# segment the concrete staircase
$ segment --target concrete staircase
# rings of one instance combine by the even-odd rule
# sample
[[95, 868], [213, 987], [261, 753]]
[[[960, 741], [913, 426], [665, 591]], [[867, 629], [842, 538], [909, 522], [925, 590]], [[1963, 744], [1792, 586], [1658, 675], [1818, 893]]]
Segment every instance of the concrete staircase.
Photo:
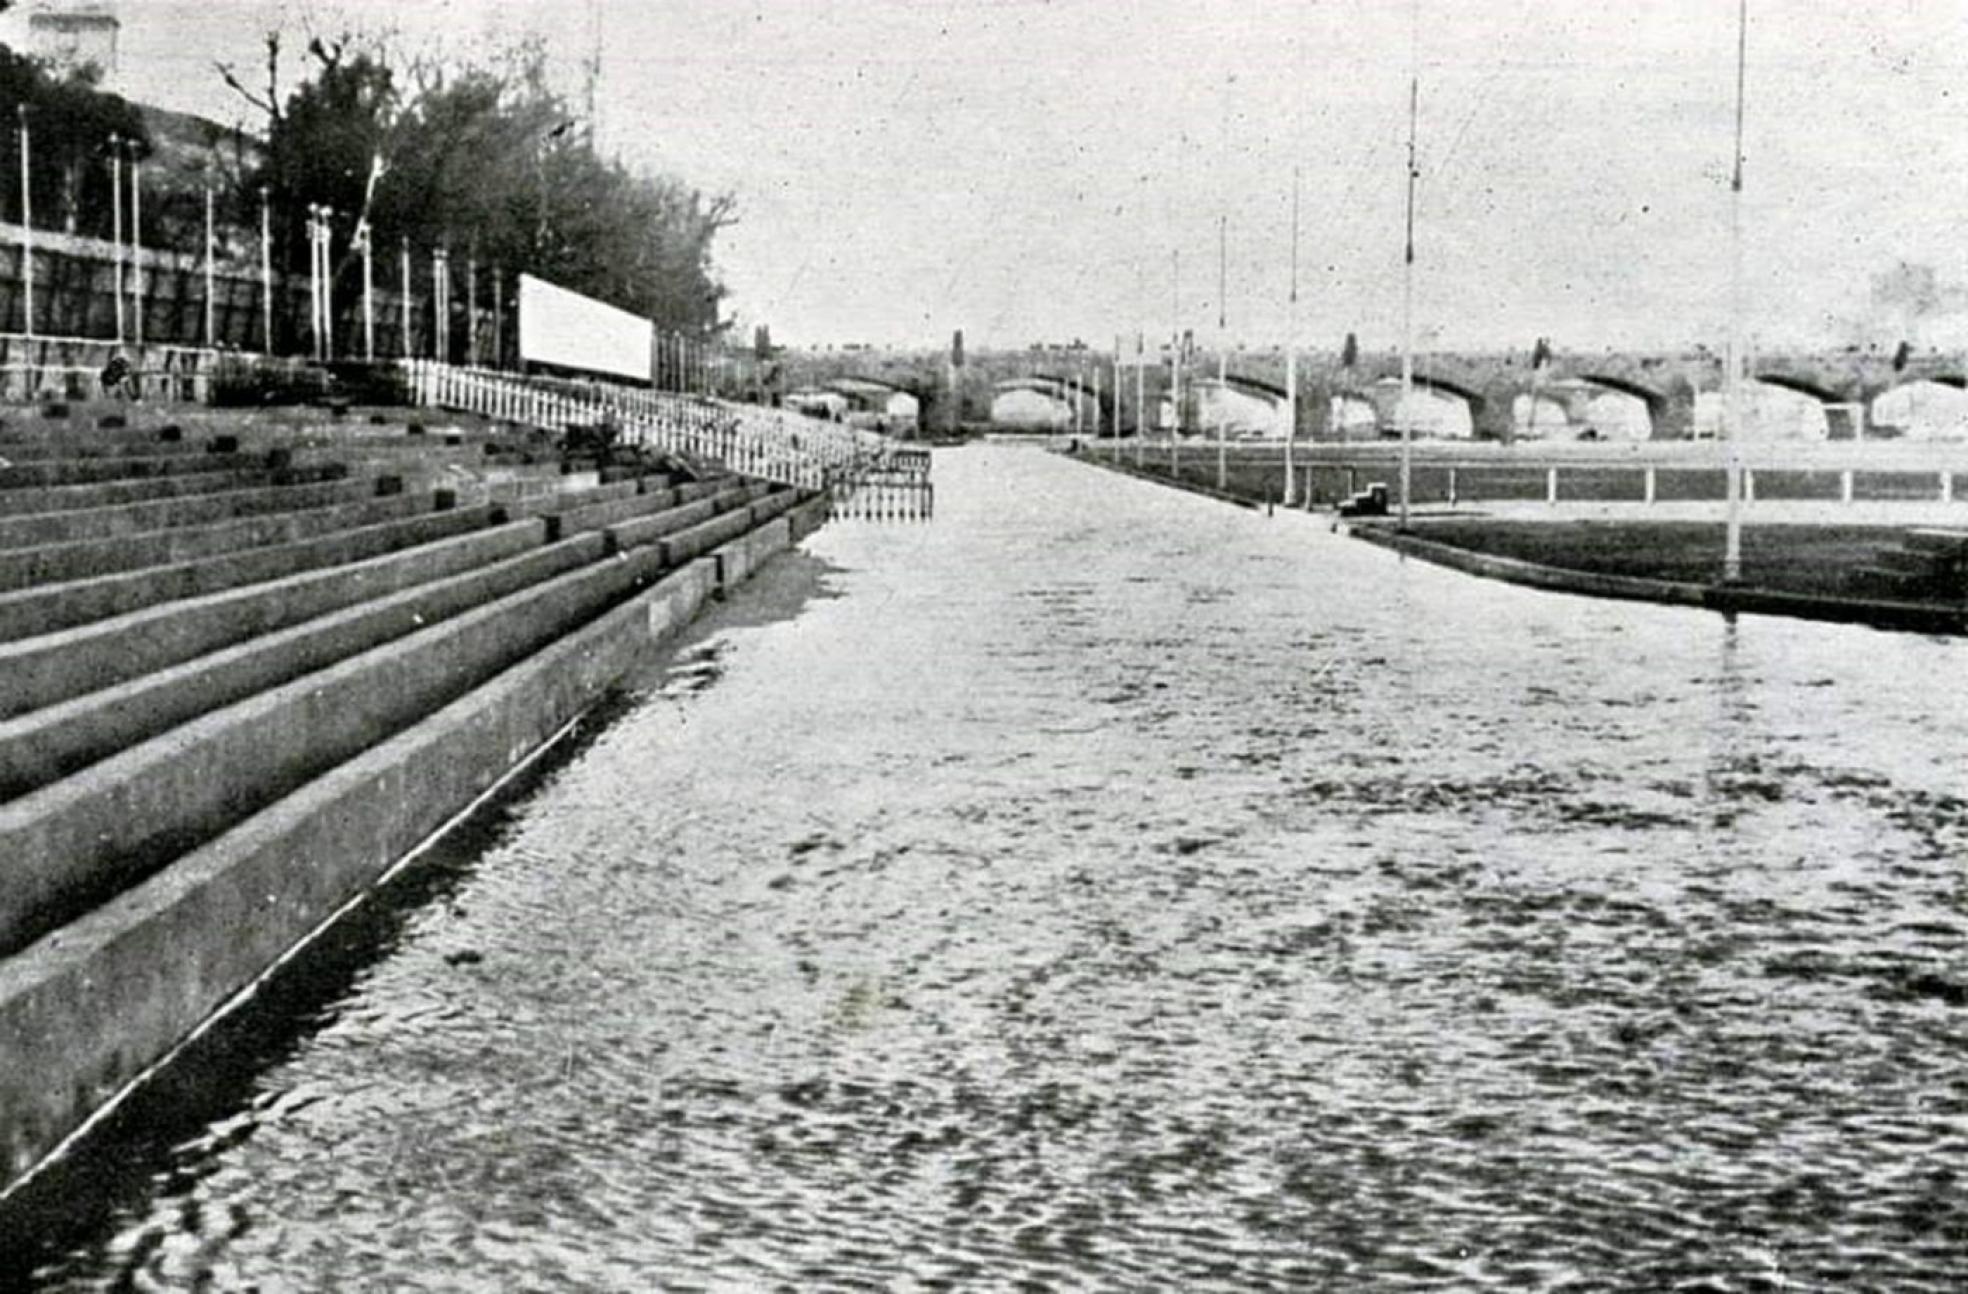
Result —
[[727, 474], [694, 481], [659, 473], [564, 472], [557, 459], [479, 428], [414, 436], [405, 425], [187, 436], [182, 426], [80, 428], [38, 422], [0, 429], [0, 818], [0, 1189], [27, 1170], [71, 1129], [337, 908], [571, 721], [662, 635], [825, 517], [826, 498]]

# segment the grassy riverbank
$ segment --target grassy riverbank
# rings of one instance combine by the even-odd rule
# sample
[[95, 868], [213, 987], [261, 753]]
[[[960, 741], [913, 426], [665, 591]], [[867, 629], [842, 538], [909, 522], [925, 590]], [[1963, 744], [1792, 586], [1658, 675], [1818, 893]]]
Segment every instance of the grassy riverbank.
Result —
[[[1421, 520], [1411, 530], [1416, 537], [1476, 552], [1589, 573], [1704, 584], [1719, 579], [1725, 531], [1720, 522], [1678, 521], [1529, 521], [1471, 517]], [[1749, 586], [1823, 597], [1866, 597], [1880, 592], [1863, 572], [1880, 561], [1880, 553], [1899, 547], [1902, 528], [1882, 525], [1760, 524], [1743, 529], [1742, 581]]]

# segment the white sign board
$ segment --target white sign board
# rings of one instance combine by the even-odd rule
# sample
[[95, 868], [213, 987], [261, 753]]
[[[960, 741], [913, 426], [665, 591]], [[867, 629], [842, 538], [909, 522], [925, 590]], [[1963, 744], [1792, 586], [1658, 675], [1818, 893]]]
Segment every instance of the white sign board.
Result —
[[646, 382], [651, 379], [652, 323], [638, 316], [522, 273], [519, 282], [519, 344], [521, 361], [544, 363], [567, 368], [619, 376]]

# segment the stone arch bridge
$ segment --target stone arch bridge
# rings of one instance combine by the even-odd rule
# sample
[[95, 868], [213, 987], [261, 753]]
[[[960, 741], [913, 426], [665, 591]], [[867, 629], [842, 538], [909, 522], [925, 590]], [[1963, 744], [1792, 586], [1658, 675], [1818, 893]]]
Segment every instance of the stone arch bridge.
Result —
[[[1528, 351], [1429, 354], [1416, 358], [1416, 383], [1424, 391], [1463, 402], [1470, 436], [1509, 441], [1530, 428], [1533, 434], [1575, 437], [1603, 432], [1592, 420], [1619, 406], [1653, 438], [1685, 438], [1711, 432], [1713, 404], [1724, 380], [1721, 354], [1700, 347], [1678, 352], [1599, 351], [1561, 354], [1534, 373]], [[882, 382], [918, 398], [924, 430], [988, 423], [993, 395], [1003, 384], [1023, 379], [1084, 382], [1091, 400], [1094, 370], [1100, 369], [1101, 424], [1110, 426], [1113, 400], [1120, 399], [1122, 428], [1130, 432], [1140, 424], [1131, 370], [1115, 392], [1109, 354], [1085, 348], [973, 352], [953, 371], [944, 351], [850, 350], [787, 352], [782, 365], [787, 386], [860, 378]], [[1761, 394], [1799, 397], [1821, 406], [1830, 438], [1842, 438], [1879, 425], [1871, 410], [1897, 408], [1891, 396], [1916, 386], [1968, 395], [1968, 357], [1960, 352], [1925, 351], [1897, 362], [1889, 350], [1846, 350], [1756, 355], [1750, 369]], [[1301, 355], [1298, 436], [1317, 440], [1386, 434], [1398, 426], [1398, 354], [1368, 353], [1348, 368], [1331, 355]], [[1231, 379], [1283, 388], [1286, 358], [1278, 348], [1234, 351], [1227, 366]], [[1166, 352], [1150, 350], [1144, 389], [1150, 425], [1171, 387]], [[1200, 351], [1184, 374], [1214, 378], [1215, 357]], [[1123, 354], [1123, 365], [1132, 370], [1134, 355]]]

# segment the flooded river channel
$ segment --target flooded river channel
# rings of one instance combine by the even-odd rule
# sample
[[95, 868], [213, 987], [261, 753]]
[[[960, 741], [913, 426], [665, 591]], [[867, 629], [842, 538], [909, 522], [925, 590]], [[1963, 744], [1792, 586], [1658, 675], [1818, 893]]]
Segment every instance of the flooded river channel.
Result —
[[12, 1282], [44, 1290], [1959, 1290], [1968, 1281], [1968, 646], [1958, 641], [1556, 596], [1468, 578], [1333, 535], [1315, 518], [1243, 512], [1013, 445], [939, 451], [934, 524], [837, 523], [773, 566], [579, 742], [287, 972], [61, 1178], [61, 1201], [14, 1218]]

